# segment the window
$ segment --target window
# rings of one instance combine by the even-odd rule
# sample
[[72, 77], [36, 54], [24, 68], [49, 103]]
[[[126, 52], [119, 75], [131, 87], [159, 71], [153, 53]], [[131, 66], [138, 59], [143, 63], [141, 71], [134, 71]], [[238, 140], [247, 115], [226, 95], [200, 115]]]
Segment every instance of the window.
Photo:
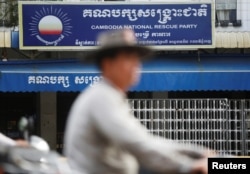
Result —
[[215, 3], [216, 9], [216, 26], [226, 27], [230, 25], [228, 24], [232, 24], [234, 26], [241, 26], [241, 20], [238, 20], [237, 17], [237, 0], [215, 0], [216, 4]]

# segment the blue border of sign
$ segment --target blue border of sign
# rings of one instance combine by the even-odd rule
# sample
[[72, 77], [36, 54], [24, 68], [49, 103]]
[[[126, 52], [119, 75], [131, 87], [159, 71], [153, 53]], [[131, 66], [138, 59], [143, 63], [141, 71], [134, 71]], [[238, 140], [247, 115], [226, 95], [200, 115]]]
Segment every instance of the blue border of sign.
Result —
[[19, 2], [20, 26], [20, 49], [49, 49], [53, 50], [64, 49], [73, 49], [77, 50], [84, 49], [86, 50], [95, 48], [99, 44], [96, 40], [98, 33], [107, 30], [126, 28], [130, 28], [134, 30], [139, 43], [149, 45], [159, 49], [174, 48], [210, 48], [214, 47], [214, 5], [212, 1], [194, 2], [152, 3], [139, 4], [137, 3], [79, 3], [32, 2]]

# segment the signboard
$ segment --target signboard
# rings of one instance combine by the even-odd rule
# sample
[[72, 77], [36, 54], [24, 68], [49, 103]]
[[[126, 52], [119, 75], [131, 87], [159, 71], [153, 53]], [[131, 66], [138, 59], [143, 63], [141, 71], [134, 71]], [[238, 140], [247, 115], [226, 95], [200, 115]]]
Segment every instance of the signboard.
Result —
[[173, 48], [209, 48], [214, 47], [214, 5], [212, 1], [173, 3], [146, 3], [141, 4], [137, 3], [103, 3], [64, 3], [46, 2], [19, 2], [20, 26], [20, 49], [73, 49], [77, 50], [82, 49], [94, 49], [98, 44], [96, 40], [98, 33], [105, 30], [109, 30], [127, 28], [134, 29], [139, 43], [153, 46], [160, 49]]

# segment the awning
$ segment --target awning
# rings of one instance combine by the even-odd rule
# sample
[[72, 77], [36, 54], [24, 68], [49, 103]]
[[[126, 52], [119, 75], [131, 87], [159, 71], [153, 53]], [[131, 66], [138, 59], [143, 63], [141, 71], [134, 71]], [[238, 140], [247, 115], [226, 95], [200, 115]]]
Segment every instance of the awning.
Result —
[[[169, 58], [163, 58], [143, 64], [141, 79], [138, 85], [132, 88], [131, 91], [196, 91], [218, 90], [241, 91], [250, 90], [250, 55], [228, 55], [224, 56], [220, 55], [200, 55], [200, 58], [196, 55], [184, 55], [172, 56], [166, 56]], [[94, 66], [84, 65], [75, 60], [64, 60], [60, 61], [40, 61], [0, 62], [0, 91], [5, 92], [26, 92], [55, 91], [80, 91], [87, 87], [87, 86], [96, 84], [100, 79], [100, 73]]]
[[0, 31], [0, 47], [11, 48], [19, 48], [19, 31], [11, 31], [6, 29], [6, 31]]
[[162, 91], [162, 90], [169, 91], [226, 91], [224, 90], [233, 91], [241, 91], [250, 90], [250, 55], [236, 55], [233, 54], [229, 55], [200, 55], [200, 58], [196, 55], [183, 55], [175, 56], [172, 58], [164, 59], [144, 65], [141, 81], [140, 81], [139, 85], [134, 88], [135, 90]]
[[9, 48], [11, 47], [11, 32], [4, 32], [0, 31], [0, 39], [1, 37], [0, 42], [0, 47], [4, 47]]
[[60, 91], [80, 91], [90, 85], [93, 85], [100, 80], [100, 74], [96, 68], [92, 66], [85, 66], [81, 64], [75, 60], [68, 60], [58, 61], [60, 60], [52, 61], [36, 61], [14, 61], [4, 62], [0, 63], [0, 91], [5, 92], [25, 92]]
[[250, 48], [250, 32], [217, 32], [215, 33], [216, 41], [216, 48]]

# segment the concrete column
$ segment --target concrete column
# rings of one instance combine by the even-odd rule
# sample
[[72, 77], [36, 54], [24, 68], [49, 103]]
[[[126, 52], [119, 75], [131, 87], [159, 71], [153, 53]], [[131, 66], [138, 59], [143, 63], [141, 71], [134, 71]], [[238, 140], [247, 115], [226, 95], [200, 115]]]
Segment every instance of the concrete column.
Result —
[[56, 92], [41, 92], [40, 95], [40, 133], [41, 137], [45, 139], [48, 143], [50, 146], [50, 148], [55, 150], [56, 148], [56, 143], [57, 137], [56, 139], [57, 127], [57, 101]]

